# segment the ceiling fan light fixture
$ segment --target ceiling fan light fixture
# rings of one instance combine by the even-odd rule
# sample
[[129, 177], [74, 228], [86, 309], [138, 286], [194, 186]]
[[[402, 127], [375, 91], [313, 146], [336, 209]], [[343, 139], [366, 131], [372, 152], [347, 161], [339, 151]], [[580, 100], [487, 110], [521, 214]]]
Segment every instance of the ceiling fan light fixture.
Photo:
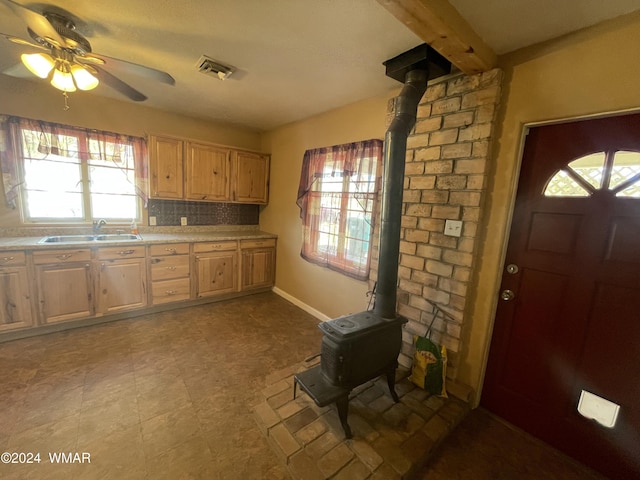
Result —
[[38, 53], [34, 54], [22, 54], [20, 58], [29, 71], [40, 78], [44, 79], [48, 77], [51, 71], [55, 67], [55, 62], [50, 55], [43, 53]]
[[61, 61], [57, 61], [52, 77], [50, 82], [52, 86], [64, 92], [72, 92], [76, 91], [76, 87], [74, 83], [74, 80], [69, 68], [68, 64]]
[[77, 88], [84, 91], [91, 90], [97, 87], [100, 81], [84, 66], [77, 64], [71, 65], [70, 71], [73, 77], [73, 79]]

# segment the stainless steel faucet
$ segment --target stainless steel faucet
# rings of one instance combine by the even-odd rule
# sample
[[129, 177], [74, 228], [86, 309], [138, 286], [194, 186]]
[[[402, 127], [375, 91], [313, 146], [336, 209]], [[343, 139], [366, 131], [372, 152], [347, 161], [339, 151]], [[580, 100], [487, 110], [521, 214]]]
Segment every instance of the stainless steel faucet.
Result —
[[94, 221], [93, 224], [93, 232], [94, 234], [98, 234], [99, 233], [102, 226], [107, 224], [106, 220], [105, 219], [101, 219], [97, 221]]

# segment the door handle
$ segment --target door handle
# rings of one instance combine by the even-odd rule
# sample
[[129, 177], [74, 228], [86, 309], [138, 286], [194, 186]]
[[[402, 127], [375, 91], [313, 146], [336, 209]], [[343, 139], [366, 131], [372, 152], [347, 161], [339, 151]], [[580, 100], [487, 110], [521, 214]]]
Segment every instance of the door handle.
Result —
[[512, 290], [508, 289], [504, 289], [500, 294], [501, 299], [505, 301], [509, 301], [515, 298], [515, 294]]

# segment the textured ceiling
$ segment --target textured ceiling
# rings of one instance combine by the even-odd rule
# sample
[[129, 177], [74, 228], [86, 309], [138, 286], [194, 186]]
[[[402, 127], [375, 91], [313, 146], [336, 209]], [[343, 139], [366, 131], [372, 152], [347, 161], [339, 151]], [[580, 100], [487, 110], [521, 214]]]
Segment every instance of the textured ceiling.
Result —
[[[114, 0], [106, 2], [79, 0], [38, 3], [16, 0], [39, 12], [60, 4], [76, 20], [77, 30], [88, 38], [95, 52], [164, 70], [176, 79], [175, 87], [128, 75], [118, 75], [150, 98], [144, 105], [196, 117], [225, 122], [258, 130], [266, 130], [372, 96], [383, 94], [400, 85], [385, 76], [382, 62], [423, 42], [374, 0]], [[640, 8], [640, 0], [499, 0], [484, 2], [473, 0], [450, 0], [478, 33], [499, 54], [556, 36]], [[199, 73], [194, 66], [202, 53], [238, 69], [225, 82]], [[0, 0], [0, 32], [28, 39], [25, 25], [4, 2]], [[0, 72], [15, 65], [25, 48], [0, 38]], [[90, 94], [123, 99], [119, 94], [102, 85]], [[28, 81], [45, 81], [29, 77]]]
[[566, 34], [636, 10], [640, 9], [640, 0], [490, 0], [486, 1], [470, 0], [449, 0], [476, 32], [499, 55], [527, 46], [558, 37]]

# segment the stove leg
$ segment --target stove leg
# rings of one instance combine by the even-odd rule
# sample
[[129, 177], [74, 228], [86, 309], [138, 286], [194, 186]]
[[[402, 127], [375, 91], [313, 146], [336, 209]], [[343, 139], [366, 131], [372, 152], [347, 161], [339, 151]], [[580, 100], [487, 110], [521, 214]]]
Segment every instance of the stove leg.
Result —
[[348, 396], [346, 396], [336, 401], [339, 417], [342, 426], [345, 433], [346, 439], [352, 439], [352, 433], [350, 427], [347, 422], [348, 408], [348, 400], [349, 402]]
[[396, 368], [394, 365], [394, 368], [389, 370], [387, 373], [387, 381], [391, 396], [396, 404], [397, 403], [399, 402], [398, 394], [395, 391], [395, 372]]

